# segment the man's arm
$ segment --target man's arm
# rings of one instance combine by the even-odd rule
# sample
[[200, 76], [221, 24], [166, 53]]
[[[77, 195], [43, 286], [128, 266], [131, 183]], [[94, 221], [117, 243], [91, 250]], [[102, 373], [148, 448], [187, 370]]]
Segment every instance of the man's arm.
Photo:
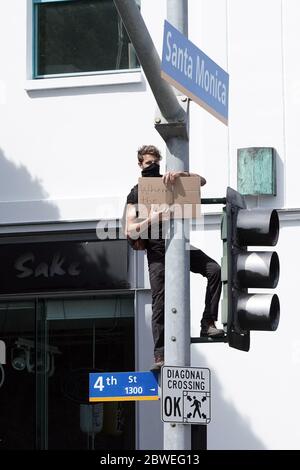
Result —
[[126, 213], [126, 221], [125, 232], [126, 236], [128, 236], [133, 239], [137, 239], [142, 233], [146, 231], [151, 224], [157, 223], [162, 220], [163, 216], [167, 216], [168, 210], [167, 208], [162, 209], [158, 210], [154, 207], [150, 210], [148, 217], [141, 221], [136, 217], [136, 208], [134, 204], [127, 204]]
[[188, 172], [189, 171], [172, 171], [165, 173], [165, 175], [163, 177], [163, 183], [167, 185], [169, 183], [167, 182], [174, 183], [177, 177], [184, 176], [182, 177], [196, 176], [200, 178], [200, 185], [203, 186], [206, 184], [206, 179], [203, 177], [197, 174]]
[[137, 219], [136, 214], [136, 208], [134, 204], [127, 204], [126, 213], [126, 221], [125, 232], [126, 236], [130, 236], [129, 237], [134, 239], [138, 237], [140, 233], [141, 233], [148, 228], [150, 223], [148, 219], [149, 218], [145, 219], [141, 222]]

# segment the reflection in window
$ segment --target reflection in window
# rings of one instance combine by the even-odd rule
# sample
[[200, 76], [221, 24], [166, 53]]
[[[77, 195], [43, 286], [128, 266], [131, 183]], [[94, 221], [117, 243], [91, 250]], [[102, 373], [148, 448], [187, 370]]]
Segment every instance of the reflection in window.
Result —
[[121, 402], [89, 403], [89, 372], [122, 372], [135, 370], [134, 359], [134, 305], [132, 296], [115, 296], [97, 298], [40, 299], [37, 301], [0, 303], [0, 330], [1, 338], [6, 347], [6, 363], [0, 369], [0, 450], [5, 449], [135, 449], [135, 406], [133, 402]]
[[36, 39], [35, 48], [35, 77], [41, 77], [50, 75], [65, 74], [75, 75], [85, 73], [131, 69], [135, 69], [138, 65], [136, 56], [132, 45], [112, 0], [78, 0], [52, 1], [40, 4], [40, 0], [34, 0], [35, 12], [35, 35]]
[[[35, 354], [30, 353], [30, 346], [34, 345], [35, 337], [35, 302], [15, 302], [0, 303], [0, 336], [6, 347], [6, 364], [3, 365], [0, 371], [0, 451], [5, 449], [9, 450], [30, 449], [35, 449], [35, 382]], [[31, 349], [32, 353], [35, 349]]]

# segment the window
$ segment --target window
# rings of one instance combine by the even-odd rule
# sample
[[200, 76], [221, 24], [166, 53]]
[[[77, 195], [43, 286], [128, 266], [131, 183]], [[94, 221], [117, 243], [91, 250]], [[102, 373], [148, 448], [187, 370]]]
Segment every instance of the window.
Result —
[[0, 450], [38, 449], [91, 450], [135, 449], [135, 402], [109, 402], [89, 403], [88, 382], [90, 372], [122, 372], [134, 370], [134, 297], [116, 294], [112, 296], [106, 296], [79, 298], [34, 299], [25, 301], [0, 302], [0, 324], [1, 338], [5, 342], [7, 351], [7, 362], [0, 371]]
[[137, 69], [139, 65], [132, 45], [112, 0], [33, 0], [34, 6], [34, 78], [47, 78], [57, 76], [92, 74], [110, 71], [110, 72], [122, 70]]

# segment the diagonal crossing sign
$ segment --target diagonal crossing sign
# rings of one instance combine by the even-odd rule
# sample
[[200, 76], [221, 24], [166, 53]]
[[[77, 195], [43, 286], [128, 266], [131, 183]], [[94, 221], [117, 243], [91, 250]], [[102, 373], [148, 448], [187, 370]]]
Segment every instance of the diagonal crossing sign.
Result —
[[161, 401], [162, 419], [164, 422], [168, 422], [186, 424], [207, 424], [211, 421], [210, 400], [210, 371], [208, 368], [164, 366], [162, 369], [162, 397]]

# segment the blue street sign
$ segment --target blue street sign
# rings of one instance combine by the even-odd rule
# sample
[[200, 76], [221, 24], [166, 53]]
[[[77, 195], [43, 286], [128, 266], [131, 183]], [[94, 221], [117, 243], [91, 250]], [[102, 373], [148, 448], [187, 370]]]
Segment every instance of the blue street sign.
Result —
[[89, 402], [110, 401], [123, 401], [146, 400], [159, 400], [157, 377], [153, 372], [114, 372], [110, 373], [89, 373]]
[[162, 59], [162, 77], [194, 101], [199, 104], [225, 124], [228, 124], [229, 75], [203, 52], [190, 41], [167, 21], [165, 21], [164, 28], [164, 35]]

